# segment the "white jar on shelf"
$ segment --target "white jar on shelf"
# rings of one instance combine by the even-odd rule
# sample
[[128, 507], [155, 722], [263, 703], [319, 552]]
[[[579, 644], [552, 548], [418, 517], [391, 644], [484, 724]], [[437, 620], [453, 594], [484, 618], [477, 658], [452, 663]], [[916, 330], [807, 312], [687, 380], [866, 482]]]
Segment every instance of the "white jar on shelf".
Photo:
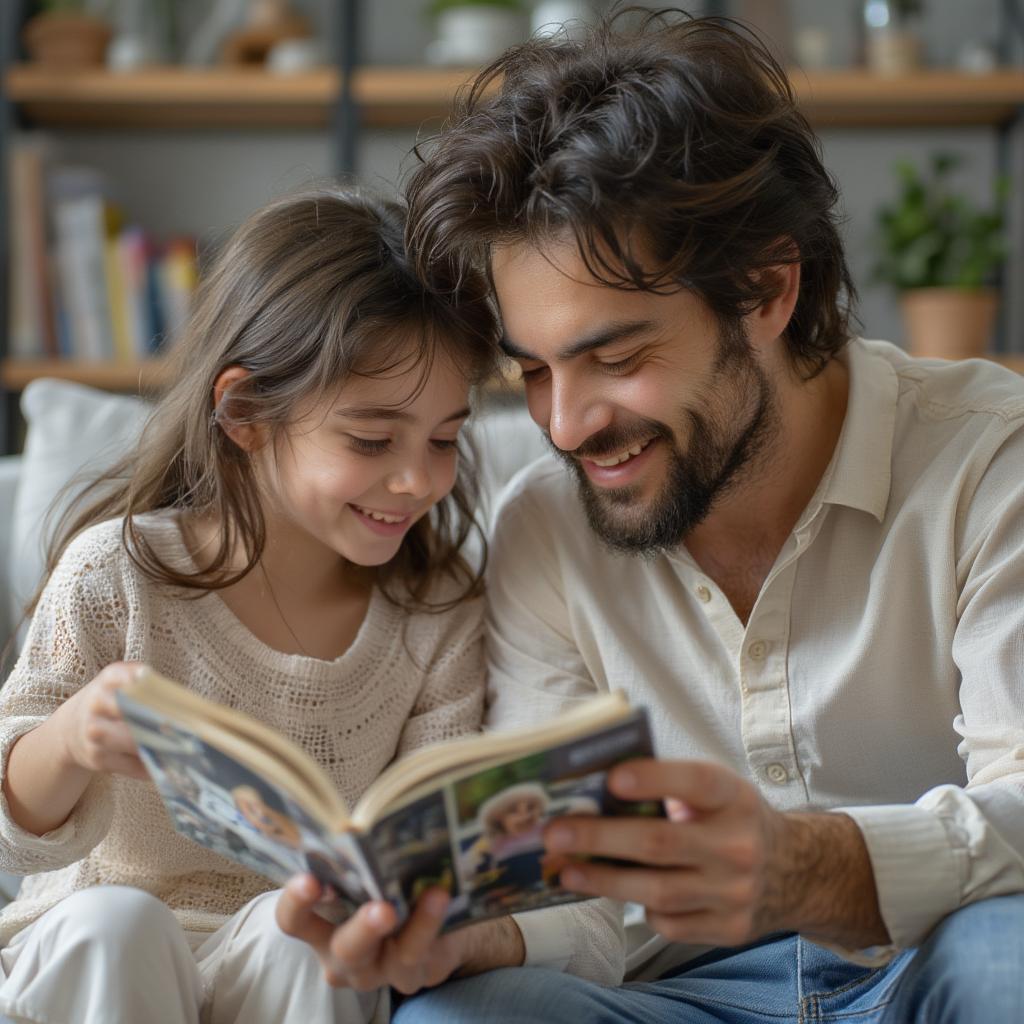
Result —
[[488, 63], [509, 48], [522, 42], [527, 35], [526, 12], [517, 6], [504, 3], [470, 2], [440, 3], [435, 13], [436, 39], [427, 46], [425, 55], [428, 62], [435, 65], [472, 66]]
[[539, 0], [533, 7], [531, 13], [531, 34], [539, 36], [548, 36], [563, 32], [570, 38], [576, 38], [583, 34], [584, 28], [593, 21], [594, 12], [592, 4], [584, 0]]
[[865, 61], [869, 70], [886, 75], [897, 75], [909, 73], [920, 67], [923, 62], [923, 51], [920, 29], [922, 6], [920, 0], [865, 0], [863, 11], [865, 34]]

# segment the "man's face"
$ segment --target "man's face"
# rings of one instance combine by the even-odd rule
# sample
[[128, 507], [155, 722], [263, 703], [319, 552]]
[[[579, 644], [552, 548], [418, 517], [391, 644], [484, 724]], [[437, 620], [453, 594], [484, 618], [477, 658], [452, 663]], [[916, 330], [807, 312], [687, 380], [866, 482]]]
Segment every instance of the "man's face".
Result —
[[593, 280], [572, 243], [555, 243], [540, 251], [528, 245], [509, 245], [494, 251], [492, 270], [505, 332], [505, 347], [522, 367], [530, 414], [575, 474], [592, 529], [613, 549], [648, 555], [676, 546], [708, 515], [715, 503], [769, 445], [777, 432], [777, 407], [774, 388], [748, 344], [741, 324], [723, 329], [702, 301], [688, 291], [659, 294], [613, 288]]

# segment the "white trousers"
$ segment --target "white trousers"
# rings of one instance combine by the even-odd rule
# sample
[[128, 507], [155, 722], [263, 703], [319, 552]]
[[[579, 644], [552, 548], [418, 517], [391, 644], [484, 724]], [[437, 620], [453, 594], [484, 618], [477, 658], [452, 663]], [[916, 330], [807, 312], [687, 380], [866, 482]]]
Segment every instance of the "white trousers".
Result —
[[274, 918], [276, 891], [255, 898], [212, 935], [185, 932], [166, 905], [146, 892], [123, 886], [103, 886], [75, 892], [14, 937], [0, 953], [0, 1012], [15, 1020], [46, 1024], [277, 1024], [358, 1024], [387, 1018], [387, 992], [360, 993], [328, 987], [314, 952], [306, 945], [281, 933]]

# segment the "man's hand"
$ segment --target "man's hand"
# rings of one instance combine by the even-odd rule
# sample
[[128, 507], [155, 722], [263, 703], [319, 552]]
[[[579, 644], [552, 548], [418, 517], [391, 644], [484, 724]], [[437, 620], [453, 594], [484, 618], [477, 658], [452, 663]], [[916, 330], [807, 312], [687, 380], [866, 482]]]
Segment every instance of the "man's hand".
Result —
[[622, 765], [611, 774], [608, 785], [617, 796], [631, 800], [664, 799], [668, 819], [567, 817], [551, 823], [544, 834], [549, 851], [612, 858], [633, 862], [629, 867], [579, 861], [561, 872], [562, 885], [574, 891], [640, 903], [647, 908], [647, 923], [665, 937], [679, 942], [725, 946], [738, 946], [775, 931], [795, 931], [859, 948], [889, 941], [879, 912], [872, 869], [860, 831], [851, 818], [838, 814], [785, 814], [771, 808], [752, 785], [730, 771], [707, 762], [674, 762], [645, 759]]
[[387, 902], [371, 902], [361, 907], [357, 914], [336, 928], [315, 914], [314, 907], [322, 894], [321, 886], [311, 874], [294, 877], [283, 890], [277, 904], [276, 918], [283, 932], [310, 944], [317, 954], [329, 985], [366, 991], [389, 985], [406, 995], [440, 984], [454, 973], [471, 974], [501, 966], [517, 966], [524, 960], [523, 940], [515, 923], [507, 918], [466, 927], [443, 936], [439, 935], [448, 903], [447, 893], [437, 888], [426, 891], [399, 932], [395, 909]]

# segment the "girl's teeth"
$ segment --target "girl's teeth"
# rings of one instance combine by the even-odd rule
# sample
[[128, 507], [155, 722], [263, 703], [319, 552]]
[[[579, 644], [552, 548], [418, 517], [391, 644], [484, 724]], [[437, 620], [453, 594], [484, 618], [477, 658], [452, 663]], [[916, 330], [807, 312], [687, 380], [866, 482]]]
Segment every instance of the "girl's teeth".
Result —
[[405, 517], [399, 517], [389, 516], [357, 506], [356, 507], [359, 511], [365, 515], [377, 521], [390, 524], [395, 524], [404, 521]]
[[625, 452], [619, 455], [606, 460], [592, 460], [594, 464], [600, 467], [605, 468], [620, 464], [637, 455], [639, 455], [649, 442], [645, 442], [644, 444], [632, 446]]

